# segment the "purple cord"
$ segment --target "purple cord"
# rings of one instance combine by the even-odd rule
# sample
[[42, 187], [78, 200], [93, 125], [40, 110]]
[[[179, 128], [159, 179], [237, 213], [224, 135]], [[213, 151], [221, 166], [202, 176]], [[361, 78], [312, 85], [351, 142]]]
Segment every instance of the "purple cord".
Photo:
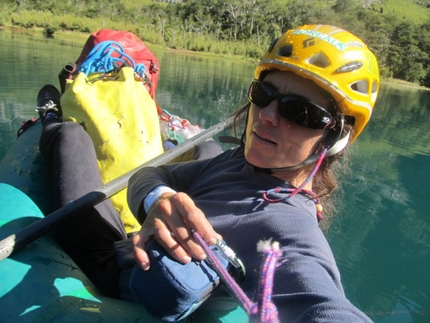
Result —
[[282, 253], [277, 242], [275, 242], [270, 245], [268, 244], [263, 246], [262, 250], [265, 254], [265, 258], [261, 268], [261, 276], [259, 288], [259, 294], [258, 305], [260, 317], [260, 322], [269, 323], [275, 323], [279, 322], [278, 313], [276, 306], [272, 302], [273, 285], [274, 275], [277, 263]]
[[252, 302], [247, 296], [236, 282], [221, 264], [214, 252], [210, 249], [197, 232], [193, 231], [193, 235], [204, 250], [210, 263], [231, 294], [244, 309], [249, 316], [255, 318], [260, 317], [260, 323], [279, 323], [278, 313], [277, 309], [272, 300], [274, 274], [278, 260], [281, 257], [282, 253], [277, 242], [271, 243], [263, 243], [262, 251], [265, 255], [264, 261], [261, 268], [261, 277], [259, 285], [259, 293], [257, 302]]
[[197, 232], [193, 231], [194, 238], [197, 240], [200, 245], [204, 250], [207, 256], [208, 260], [221, 279], [232, 294], [243, 307], [249, 316], [251, 313], [252, 309], [254, 306], [253, 302], [249, 299], [236, 282], [223, 267], [217, 257], [213, 252], [207, 245], [201, 237]]
[[[313, 169], [309, 175], [306, 179], [300, 186], [295, 189], [284, 189], [280, 187], [266, 191], [263, 195], [264, 200], [270, 203], [278, 203], [293, 197], [303, 190], [303, 189], [310, 181], [315, 175], [321, 164], [327, 152], [327, 148], [324, 148], [324, 149], [321, 153]], [[269, 198], [268, 195], [273, 192], [276, 193], [283, 192], [286, 190], [287, 192], [291, 192], [287, 197], [280, 199], [274, 200]]]

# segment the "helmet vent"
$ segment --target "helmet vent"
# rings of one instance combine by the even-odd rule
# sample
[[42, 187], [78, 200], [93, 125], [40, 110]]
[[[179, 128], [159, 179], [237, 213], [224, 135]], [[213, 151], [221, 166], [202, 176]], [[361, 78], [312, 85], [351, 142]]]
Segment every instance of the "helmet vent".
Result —
[[322, 53], [318, 53], [310, 58], [308, 61], [308, 63], [321, 68], [325, 68], [330, 65], [330, 63], [326, 56]]
[[272, 51], [278, 40], [278, 38], [275, 38], [271, 43], [268, 50], [269, 53]]
[[281, 46], [283, 47], [279, 48], [278, 53], [279, 56], [287, 57], [291, 57], [292, 55], [293, 50], [293, 46], [291, 45], [287, 45], [285, 46]]
[[361, 80], [359, 81], [354, 83], [350, 85], [351, 89], [356, 92], [363, 94], [367, 94], [368, 90], [368, 82], [365, 80]]

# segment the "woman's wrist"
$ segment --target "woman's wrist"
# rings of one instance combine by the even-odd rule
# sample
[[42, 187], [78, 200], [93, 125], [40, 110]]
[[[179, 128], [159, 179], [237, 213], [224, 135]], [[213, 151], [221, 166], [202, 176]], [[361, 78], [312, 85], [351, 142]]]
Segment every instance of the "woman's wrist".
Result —
[[166, 186], [162, 185], [160, 185], [148, 193], [143, 202], [144, 209], [146, 214], [148, 214], [151, 208], [157, 204], [162, 200], [167, 198], [170, 196], [163, 196], [163, 194], [167, 193], [171, 193], [175, 194], [178, 193], [174, 190]]

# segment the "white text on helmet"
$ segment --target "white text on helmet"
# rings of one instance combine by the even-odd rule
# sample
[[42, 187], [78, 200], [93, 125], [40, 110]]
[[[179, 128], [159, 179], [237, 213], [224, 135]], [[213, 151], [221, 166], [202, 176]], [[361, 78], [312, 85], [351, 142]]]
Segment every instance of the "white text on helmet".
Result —
[[326, 34], [317, 31], [311, 30], [305, 30], [297, 29], [292, 32], [292, 34], [303, 34], [318, 38], [322, 40], [327, 42], [338, 49], [342, 51], [347, 47], [347, 45]]

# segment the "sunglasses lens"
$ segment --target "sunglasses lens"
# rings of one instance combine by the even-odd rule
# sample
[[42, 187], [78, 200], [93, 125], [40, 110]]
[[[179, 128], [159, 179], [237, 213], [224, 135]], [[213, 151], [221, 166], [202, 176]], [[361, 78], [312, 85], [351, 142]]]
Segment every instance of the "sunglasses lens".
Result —
[[288, 120], [302, 126], [314, 129], [325, 129], [332, 123], [333, 119], [330, 113], [321, 107], [300, 97], [289, 95], [283, 95], [277, 92], [268, 85], [263, 82], [256, 80], [251, 85], [248, 94], [248, 101], [262, 108], [266, 107], [273, 99], [278, 99], [279, 114]]
[[283, 117], [299, 125], [308, 127], [307, 114], [306, 107], [303, 101], [295, 100], [285, 100], [286, 98], [279, 103], [279, 114]]
[[283, 97], [279, 105], [279, 112], [281, 116], [297, 124], [302, 126], [307, 127], [314, 129], [324, 129], [331, 123], [332, 119], [331, 115], [326, 111], [320, 107], [313, 104], [304, 100], [298, 99], [294, 99]]
[[259, 81], [254, 81], [251, 85], [248, 94], [248, 100], [252, 103], [260, 107], [265, 107], [270, 104], [271, 101], [277, 97], [273, 96], [269, 87], [264, 85], [265, 84]]

